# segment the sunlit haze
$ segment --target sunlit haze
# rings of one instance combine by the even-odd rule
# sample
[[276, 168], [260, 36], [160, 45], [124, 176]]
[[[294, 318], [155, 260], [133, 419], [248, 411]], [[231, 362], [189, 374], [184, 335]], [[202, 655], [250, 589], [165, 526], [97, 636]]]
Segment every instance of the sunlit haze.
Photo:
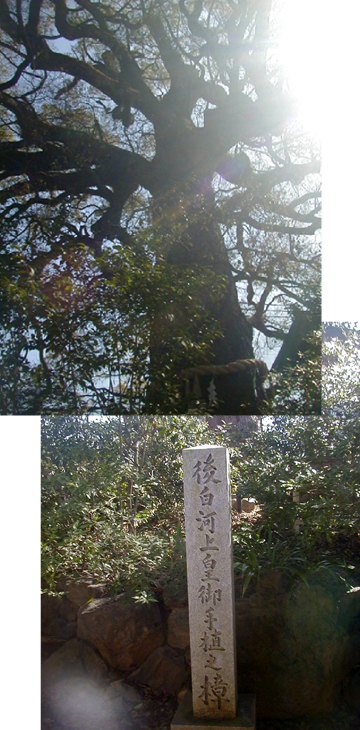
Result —
[[309, 132], [319, 135], [324, 122], [323, 113], [324, 90], [323, 77], [323, 66], [325, 45], [324, 20], [325, 0], [287, 0], [283, 5], [281, 12], [281, 33], [279, 51], [280, 59], [284, 67], [284, 72], [290, 88], [297, 100], [299, 114]]
[[360, 16], [360, 6], [353, 0], [343, 0], [341, 5], [319, 0], [279, 0], [282, 31], [279, 53], [292, 89], [298, 101], [300, 115], [307, 130], [321, 140], [323, 163], [322, 167], [324, 196], [323, 220], [322, 321], [354, 321], [360, 318], [360, 298], [358, 294], [358, 280], [360, 263], [358, 226], [349, 211], [358, 211], [358, 189], [357, 172], [359, 168], [357, 76], [358, 60], [358, 31]]

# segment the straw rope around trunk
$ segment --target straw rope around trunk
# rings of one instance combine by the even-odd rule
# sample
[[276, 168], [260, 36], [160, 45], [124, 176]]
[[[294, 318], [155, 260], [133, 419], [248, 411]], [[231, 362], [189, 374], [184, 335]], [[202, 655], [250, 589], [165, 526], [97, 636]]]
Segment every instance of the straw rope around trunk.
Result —
[[190, 379], [194, 379], [193, 387], [191, 390], [196, 397], [201, 397], [201, 391], [199, 381], [199, 376], [210, 374], [214, 377], [216, 375], [226, 375], [238, 372], [249, 372], [252, 376], [254, 380], [254, 389], [257, 395], [263, 395], [263, 384], [270, 375], [267, 365], [264, 361], [255, 359], [240, 359], [224, 365], [202, 365], [182, 370], [179, 374], [179, 378], [186, 381], [186, 396], [190, 396]]
[[255, 359], [246, 359], [242, 360], [237, 360], [224, 365], [202, 365], [182, 370], [179, 375], [181, 379], [187, 379], [199, 375], [211, 374], [214, 375], [225, 375], [236, 372], [243, 371], [247, 371], [260, 374], [258, 375], [265, 380], [269, 373], [267, 365], [264, 361]]

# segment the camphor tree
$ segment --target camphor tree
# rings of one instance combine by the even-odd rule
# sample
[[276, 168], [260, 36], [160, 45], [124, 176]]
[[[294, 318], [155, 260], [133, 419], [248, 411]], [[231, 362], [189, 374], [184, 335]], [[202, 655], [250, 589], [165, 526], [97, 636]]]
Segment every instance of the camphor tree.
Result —
[[[1, 412], [6, 413], [79, 413], [88, 409], [104, 413], [183, 413], [188, 406], [185, 382], [197, 401], [197, 386], [214, 400], [206, 406], [212, 413], [261, 413], [252, 362], [247, 371], [218, 376], [215, 389], [210, 386], [211, 375], [185, 378], [187, 370], [203, 365], [224, 366], [238, 360], [253, 360], [253, 330], [286, 347], [285, 364], [296, 364], [299, 350], [307, 357], [307, 340], [319, 326], [319, 253], [316, 233], [320, 225], [319, 155], [296, 121], [296, 107], [276, 52], [276, 29], [281, 3], [270, 0], [166, 0], [56, 0], [0, 0], [1, 56], [1, 248]], [[314, 354], [310, 347], [309, 368]]]

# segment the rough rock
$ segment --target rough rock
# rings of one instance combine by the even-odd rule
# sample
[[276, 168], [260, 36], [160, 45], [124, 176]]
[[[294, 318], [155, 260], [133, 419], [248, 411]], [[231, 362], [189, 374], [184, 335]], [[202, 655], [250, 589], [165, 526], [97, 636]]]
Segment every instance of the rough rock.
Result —
[[351, 710], [357, 712], [360, 716], [360, 587], [355, 587], [350, 590], [341, 598], [339, 608], [339, 622], [349, 634], [350, 640], [352, 659], [352, 669], [344, 680], [342, 689], [343, 697]]
[[[131, 714], [132, 710], [142, 704], [142, 698], [136, 688], [126, 684], [122, 679], [112, 683], [105, 693], [105, 702], [108, 709], [108, 715], [117, 717], [119, 724], [119, 730], [124, 730], [137, 727], [137, 724], [132, 724]], [[107, 730], [107, 725], [102, 726]]]
[[44, 592], [41, 597], [41, 633], [43, 637], [49, 637], [53, 639], [62, 639], [67, 640], [76, 636], [77, 626], [77, 606], [69, 600], [67, 596], [50, 595]]
[[59, 650], [64, 644], [67, 641], [63, 639], [48, 639], [41, 636], [41, 661], [43, 662], [51, 656], [55, 652]]
[[165, 608], [172, 610], [175, 608], [184, 607], [188, 608], [188, 596], [187, 589], [185, 586], [183, 589], [174, 593], [170, 592], [169, 589], [164, 589], [162, 597]]
[[121, 680], [108, 684], [110, 675], [107, 665], [95, 651], [85, 642], [74, 638], [44, 662], [42, 679], [43, 691], [43, 727], [53, 726], [54, 720], [67, 730], [98, 730], [102, 728], [109, 730], [134, 730], [137, 724], [132, 718], [132, 709], [142, 702], [141, 696], [135, 688], [128, 685]]
[[341, 598], [339, 606], [340, 620], [343, 626], [350, 631], [354, 628], [356, 623], [360, 620], [360, 587], [355, 587], [350, 590]]
[[147, 685], [156, 690], [161, 690], [169, 694], [178, 692], [186, 679], [187, 675], [186, 663], [184, 657], [178, 655], [174, 650], [167, 646], [156, 648], [139, 669], [131, 674], [129, 679], [137, 683]]
[[254, 510], [256, 505], [257, 504], [255, 499], [253, 498], [244, 498], [242, 499], [241, 500], [241, 510], [248, 513]]
[[167, 641], [170, 646], [175, 648], [186, 649], [190, 644], [189, 615], [187, 607], [176, 607], [171, 612], [168, 618], [167, 627], [168, 628], [167, 635]]
[[130, 601], [124, 593], [114, 598], [104, 598], [96, 599], [79, 609], [78, 618], [78, 637], [83, 639], [95, 647], [112, 668], [127, 671], [136, 669], [142, 664], [152, 651], [162, 645], [164, 640], [160, 611], [157, 604], [141, 605]]
[[69, 600], [79, 608], [90, 600], [104, 596], [106, 589], [105, 584], [93, 584], [92, 579], [78, 579], [68, 581], [66, 587], [66, 594]]
[[236, 615], [239, 691], [256, 693], [257, 715], [265, 717], [289, 718], [301, 715], [331, 711], [341, 681], [348, 671], [351, 653], [349, 637], [338, 623], [338, 605], [332, 594], [319, 586], [306, 586], [302, 584], [297, 587], [292, 596], [286, 592], [261, 590], [236, 602]]
[[360, 717], [360, 667], [350, 673], [344, 682], [343, 689], [343, 698], [351, 710], [357, 712]]
[[69, 678], [73, 678], [85, 675], [94, 682], [98, 682], [105, 681], [108, 676], [108, 668], [104, 660], [95, 652], [93, 648], [83, 641], [75, 638], [67, 642], [59, 649], [55, 652], [43, 663], [42, 672], [42, 681], [44, 686], [56, 683], [65, 676]]
[[42, 670], [42, 682], [44, 701], [43, 717], [45, 721], [47, 713], [68, 730], [96, 730], [100, 727], [105, 727], [110, 730], [121, 730], [119, 719], [113, 711], [111, 703], [107, 702], [105, 693], [108, 676], [108, 669], [105, 663], [89, 645], [79, 639], [73, 639], [64, 645], [48, 659], [44, 662]]
[[131, 705], [135, 705], [141, 702], [142, 700], [141, 696], [136, 688], [132, 686], [125, 683], [124, 680], [117, 680], [119, 681], [112, 682], [105, 692], [105, 696], [107, 700], [113, 701], [115, 700], [124, 704]]

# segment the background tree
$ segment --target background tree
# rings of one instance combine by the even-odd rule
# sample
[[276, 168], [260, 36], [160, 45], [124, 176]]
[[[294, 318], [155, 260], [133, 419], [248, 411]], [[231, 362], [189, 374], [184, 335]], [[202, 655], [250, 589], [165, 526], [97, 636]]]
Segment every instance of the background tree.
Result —
[[[27, 2], [0, 1], [2, 83], [0, 87], [1, 112], [2, 282], [3, 379], [2, 412], [80, 412], [88, 407], [103, 412], [185, 412], [186, 404], [179, 382], [179, 371], [205, 362], [216, 365], [253, 357], [253, 329], [278, 343], [285, 341], [296, 311], [308, 313], [305, 342], [319, 321], [319, 254], [317, 237], [320, 203], [318, 153], [296, 122], [296, 103], [289, 92], [275, 48], [279, 3], [270, 0], [236, 1], [135, 0], [111, 2], [31, 0]], [[217, 406], [222, 413], [257, 412], [253, 376], [237, 375]], [[296, 364], [297, 351], [288, 361]]]

